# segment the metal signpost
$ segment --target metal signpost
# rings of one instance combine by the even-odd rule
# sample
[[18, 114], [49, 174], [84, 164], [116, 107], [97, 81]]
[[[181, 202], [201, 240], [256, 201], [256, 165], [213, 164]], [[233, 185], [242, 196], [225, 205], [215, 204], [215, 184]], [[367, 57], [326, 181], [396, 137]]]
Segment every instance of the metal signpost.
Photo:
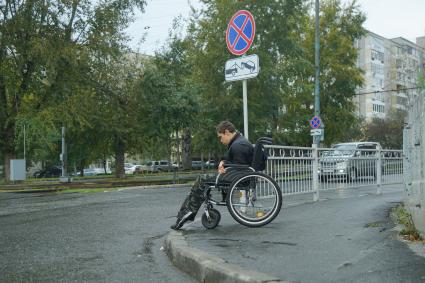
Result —
[[[251, 12], [244, 10], [240, 10], [234, 14], [229, 23], [226, 32], [226, 42], [228, 49], [232, 54], [240, 56], [246, 53], [252, 45], [255, 35], [255, 22]], [[253, 55], [249, 56], [241, 57], [235, 59], [227, 60], [225, 67], [225, 77], [226, 81], [232, 81], [243, 80], [243, 101], [244, 123], [244, 135], [248, 140], [248, 118], [247, 95], [247, 79], [257, 76], [259, 71], [259, 60], [257, 55]]]
[[[320, 117], [316, 115], [310, 120], [311, 132], [311, 136], [313, 136], [313, 140], [315, 142], [312, 144], [313, 162], [313, 172], [318, 172], [319, 165], [318, 162], [318, 146], [320, 139], [322, 135], [322, 128], [321, 130], [322, 123]], [[319, 198], [319, 185], [318, 174], [313, 174], [313, 200], [318, 202]]]

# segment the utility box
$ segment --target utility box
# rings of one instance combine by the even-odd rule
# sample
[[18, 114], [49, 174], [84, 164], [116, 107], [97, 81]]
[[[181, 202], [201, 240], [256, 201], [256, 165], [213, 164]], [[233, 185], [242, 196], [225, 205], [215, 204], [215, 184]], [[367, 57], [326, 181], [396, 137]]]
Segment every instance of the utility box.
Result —
[[14, 159], [10, 160], [10, 180], [13, 181], [19, 181], [26, 180], [26, 160], [24, 159]]

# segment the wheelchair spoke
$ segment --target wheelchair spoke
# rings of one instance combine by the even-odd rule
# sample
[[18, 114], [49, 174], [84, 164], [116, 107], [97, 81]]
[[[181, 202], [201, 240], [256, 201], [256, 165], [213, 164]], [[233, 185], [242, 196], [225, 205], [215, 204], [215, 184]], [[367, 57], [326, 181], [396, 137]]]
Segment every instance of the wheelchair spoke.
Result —
[[231, 188], [227, 205], [232, 216], [240, 223], [249, 226], [260, 226], [266, 224], [275, 218], [280, 211], [282, 199], [280, 189], [274, 180], [268, 176], [257, 172], [246, 176], [235, 182]]

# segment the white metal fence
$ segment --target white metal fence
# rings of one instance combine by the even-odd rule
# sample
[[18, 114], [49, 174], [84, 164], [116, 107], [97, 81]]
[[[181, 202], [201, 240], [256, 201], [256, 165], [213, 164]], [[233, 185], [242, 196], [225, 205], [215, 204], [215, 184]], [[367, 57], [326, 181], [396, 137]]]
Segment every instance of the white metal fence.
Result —
[[352, 188], [356, 187], [376, 185], [379, 193], [382, 185], [403, 183], [403, 169], [402, 150], [355, 150], [337, 153], [333, 148], [294, 147], [270, 145], [266, 147], [269, 156], [266, 173], [275, 179], [281, 188], [284, 195], [290, 195], [308, 193], [315, 193], [316, 198], [320, 190], [329, 190], [339, 188]]

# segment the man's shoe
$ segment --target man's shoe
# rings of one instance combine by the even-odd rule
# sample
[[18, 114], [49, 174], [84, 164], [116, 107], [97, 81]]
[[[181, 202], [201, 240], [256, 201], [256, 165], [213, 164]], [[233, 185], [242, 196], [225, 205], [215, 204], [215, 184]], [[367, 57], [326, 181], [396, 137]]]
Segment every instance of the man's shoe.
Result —
[[190, 211], [185, 214], [185, 215], [180, 218], [178, 218], [175, 224], [171, 225], [171, 227], [170, 228], [174, 230], [178, 230], [188, 221], [193, 221], [195, 217], [195, 213], [194, 213]]

